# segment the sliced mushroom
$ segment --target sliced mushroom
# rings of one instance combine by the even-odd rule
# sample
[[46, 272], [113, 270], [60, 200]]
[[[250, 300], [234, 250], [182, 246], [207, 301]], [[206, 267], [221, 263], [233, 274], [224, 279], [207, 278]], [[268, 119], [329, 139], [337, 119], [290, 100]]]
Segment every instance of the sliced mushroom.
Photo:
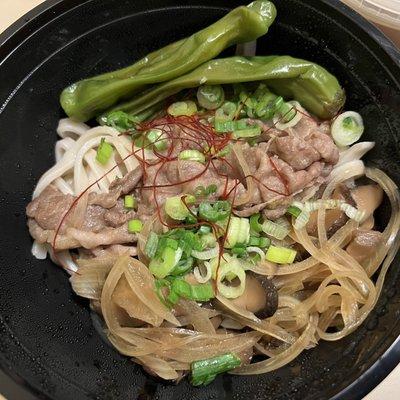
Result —
[[[339, 229], [344, 226], [348, 219], [344, 212], [338, 209], [332, 209], [326, 211], [325, 216], [325, 225], [327, 232], [329, 238], [332, 235]], [[350, 191], [345, 185], [339, 185], [334, 191], [332, 195], [332, 199], [342, 200], [351, 205], [356, 206], [355, 202], [351, 196]], [[318, 225], [317, 221], [318, 213], [317, 211], [310, 213], [310, 218], [307, 224], [306, 228], [308, 233], [313, 236], [316, 236], [318, 231], [317, 225]]]
[[252, 274], [247, 274], [246, 279], [246, 283], [244, 293], [240, 296], [232, 301], [233, 304], [248, 311], [252, 312], [259, 318], [266, 318], [272, 316], [276, 311], [278, 304], [278, 293], [276, 288], [272, 281], [265, 277]]
[[381, 203], [383, 198], [383, 192], [382, 188], [378, 185], [374, 184], [358, 186], [351, 191], [351, 195], [355, 202], [358, 209], [365, 211], [364, 219], [360, 222], [363, 222], [373, 215], [374, 212], [378, 207]]
[[347, 253], [353, 257], [357, 262], [361, 263], [366, 260], [373, 255], [382, 241], [382, 233], [380, 232], [371, 230], [367, 231], [359, 229], [357, 230], [353, 239], [347, 247], [346, 249]]

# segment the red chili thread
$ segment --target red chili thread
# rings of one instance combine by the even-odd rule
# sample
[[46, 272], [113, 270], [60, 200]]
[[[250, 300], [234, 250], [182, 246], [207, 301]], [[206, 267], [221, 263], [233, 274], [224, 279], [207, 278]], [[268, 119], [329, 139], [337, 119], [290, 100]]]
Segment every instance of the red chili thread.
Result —
[[[156, 188], [175, 186], [190, 182], [202, 176], [208, 169], [211, 164], [217, 173], [226, 179], [224, 192], [226, 192], [229, 182], [229, 176], [219, 172], [211, 158], [215, 156], [212, 152], [217, 153], [227, 146], [231, 139], [230, 133], [223, 135], [217, 135], [212, 126], [202, 123], [199, 116], [187, 116], [173, 117], [168, 115], [148, 122], [138, 124], [137, 130], [144, 131], [157, 127], [161, 127], [162, 132], [167, 134], [168, 139], [164, 138], [160, 136], [159, 140], [169, 140], [170, 144], [167, 155], [158, 152], [154, 152], [159, 161], [150, 163], [146, 160], [145, 153], [145, 148], [153, 145], [155, 143], [150, 143], [144, 146], [140, 149], [134, 150], [134, 143], [132, 143], [132, 152], [124, 158], [108, 171], [90, 185], [76, 197], [70, 207], [63, 216], [56, 230], [52, 245], [55, 258], [56, 256], [56, 242], [61, 228], [67, 217], [84, 194], [112, 171], [132, 156], [136, 158], [142, 170], [143, 176], [143, 183], [147, 176], [146, 167], [155, 166], [161, 164], [153, 178], [153, 185], [143, 186], [139, 189], [153, 189], [153, 194], [160, 222], [169, 227], [172, 226], [165, 223], [162, 219], [160, 207], [157, 198]], [[203, 139], [206, 144], [207, 148], [203, 149], [205, 154], [209, 153], [209, 157], [204, 169], [199, 173], [189, 179], [164, 185], [157, 185], [156, 182], [158, 175], [167, 162], [176, 160], [176, 157], [171, 157], [175, 147], [173, 142], [177, 140], [182, 142], [186, 141], [193, 142], [200, 147], [204, 146], [200, 139]], [[172, 128], [177, 126], [190, 138], [175, 137], [171, 135]], [[205, 221], [201, 221], [193, 226], [197, 226], [207, 223], [216, 233], [222, 227]], [[237, 187], [240, 181], [235, 179], [234, 187], [230, 190], [228, 195], [233, 192], [233, 197], [235, 200]], [[265, 186], [267, 189], [279, 194], [282, 194], [268, 187], [253, 176], [249, 175], [254, 179]], [[220, 159], [232, 167], [228, 161], [222, 157]], [[278, 174], [284, 182], [283, 178], [275, 166], [272, 162]], [[226, 241], [227, 229], [223, 238], [223, 243]], [[232, 207], [228, 220], [229, 222], [232, 214]], [[223, 253], [223, 245], [219, 251]], [[137, 154], [141, 152], [141, 157]]]

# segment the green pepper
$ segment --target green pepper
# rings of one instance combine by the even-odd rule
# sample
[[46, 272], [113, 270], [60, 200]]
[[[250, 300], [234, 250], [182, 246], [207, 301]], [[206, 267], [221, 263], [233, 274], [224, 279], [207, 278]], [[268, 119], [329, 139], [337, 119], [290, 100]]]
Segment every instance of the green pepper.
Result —
[[151, 84], [168, 81], [184, 74], [216, 56], [223, 50], [232, 45], [252, 41], [265, 34], [277, 15], [275, 7], [270, 1], [254, 1], [246, 7], [241, 5], [210, 26], [188, 37], [149, 54], [132, 65], [125, 68], [80, 81], [69, 86], [62, 93], [60, 99], [61, 104], [67, 115], [76, 120], [85, 121], [108, 109], [118, 102], [131, 96]]
[[172, 80], [155, 86], [143, 94], [139, 94], [126, 103], [118, 105], [115, 109], [131, 112], [140, 112], [166, 98], [177, 93], [183, 89], [197, 87], [205, 81], [210, 85], [257, 81], [262, 81], [276, 93], [286, 98], [293, 98], [318, 117], [325, 118], [332, 118], [342, 107], [345, 100], [345, 95], [343, 90], [335, 77], [322, 67], [312, 62], [287, 56], [272, 56], [242, 57], [236, 56], [222, 59], [215, 59], [205, 63], [188, 73]]

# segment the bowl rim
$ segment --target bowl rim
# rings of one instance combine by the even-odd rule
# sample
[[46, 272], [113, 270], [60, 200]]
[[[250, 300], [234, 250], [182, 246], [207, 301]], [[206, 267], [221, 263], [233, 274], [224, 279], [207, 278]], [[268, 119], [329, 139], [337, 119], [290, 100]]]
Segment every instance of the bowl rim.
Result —
[[[46, 0], [22, 16], [0, 34], [0, 66], [16, 48], [47, 23], [51, 22], [55, 15], [58, 17], [64, 13], [93, 0]], [[400, 363], [400, 336], [398, 336], [382, 355], [352, 383], [331, 398], [331, 400], [350, 399], [360, 399], [369, 393], [383, 381]], [[326, 5], [335, 9], [350, 20], [371, 37], [385, 53], [389, 56], [400, 72], [400, 49], [380, 30], [365, 18], [340, 0], [318, 0]], [[51, 400], [51, 398], [41, 392], [31, 383], [7, 366], [4, 359], [0, 358], [0, 369], [18, 385], [32, 394], [41, 398]], [[185, 5], [190, 6], [190, 3]]]

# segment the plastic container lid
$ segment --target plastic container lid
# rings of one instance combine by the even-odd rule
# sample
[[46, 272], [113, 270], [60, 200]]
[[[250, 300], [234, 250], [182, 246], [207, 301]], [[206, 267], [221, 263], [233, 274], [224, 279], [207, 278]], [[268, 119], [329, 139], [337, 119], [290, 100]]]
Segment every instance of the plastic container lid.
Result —
[[400, 31], [400, 0], [341, 0], [345, 3], [366, 17], [374, 22], [384, 26], [392, 28]]

